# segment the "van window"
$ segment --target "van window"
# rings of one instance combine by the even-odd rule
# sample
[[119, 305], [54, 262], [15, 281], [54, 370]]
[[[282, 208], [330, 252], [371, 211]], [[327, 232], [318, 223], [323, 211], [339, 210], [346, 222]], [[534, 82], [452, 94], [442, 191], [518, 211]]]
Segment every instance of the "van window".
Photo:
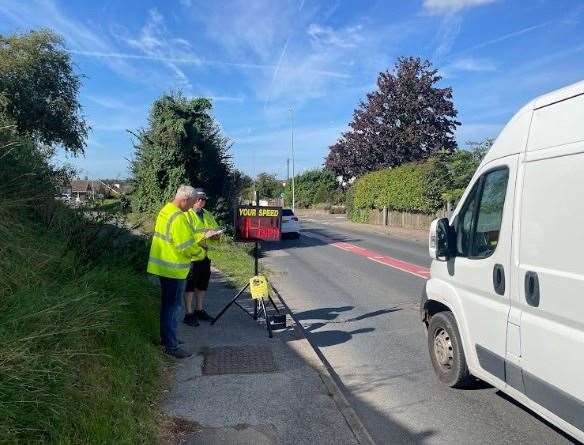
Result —
[[456, 241], [457, 249], [457, 255], [465, 257], [470, 256], [470, 248], [472, 236], [472, 228], [474, 216], [476, 212], [477, 196], [477, 191], [481, 182], [480, 180], [476, 182], [468, 196], [463, 208], [458, 216], [456, 227], [457, 243]]
[[458, 218], [457, 227], [457, 247], [458, 255], [477, 259], [489, 257], [495, 250], [498, 243], [508, 180], [508, 169], [502, 168], [485, 173], [475, 184]]

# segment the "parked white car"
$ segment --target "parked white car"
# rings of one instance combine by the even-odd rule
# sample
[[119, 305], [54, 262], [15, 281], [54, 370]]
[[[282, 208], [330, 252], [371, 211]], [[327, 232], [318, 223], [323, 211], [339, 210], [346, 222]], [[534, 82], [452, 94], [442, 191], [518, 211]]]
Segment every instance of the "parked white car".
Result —
[[295, 216], [292, 210], [293, 209], [285, 208], [282, 211], [281, 230], [282, 236], [289, 236], [293, 237], [297, 239], [300, 237], [300, 224], [297, 216]]
[[505, 127], [479, 167], [451, 218], [433, 221], [430, 233], [431, 277], [426, 284], [421, 308], [423, 321], [428, 328], [428, 345], [432, 364], [440, 380], [449, 386], [465, 386], [472, 374], [505, 392], [550, 422], [579, 440], [584, 441], [584, 87], [581, 82], [537, 98], [519, 111]]

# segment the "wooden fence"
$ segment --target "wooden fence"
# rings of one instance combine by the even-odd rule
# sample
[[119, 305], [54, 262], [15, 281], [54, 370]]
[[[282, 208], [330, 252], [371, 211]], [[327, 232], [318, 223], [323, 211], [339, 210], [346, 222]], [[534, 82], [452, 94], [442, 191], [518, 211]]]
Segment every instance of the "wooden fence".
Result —
[[390, 227], [397, 227], [404, 228], [425, 230], [429, 229], [431, 223], [434, 219], [444, 217], [448, 214], [446, 210], [442, 210], [432, 215], [417, 213], [411, 213], [390, 211], [386, 209], [373, 209], [370, 214], [367, 222], [370, 224], [379, 225], [384, 225]]

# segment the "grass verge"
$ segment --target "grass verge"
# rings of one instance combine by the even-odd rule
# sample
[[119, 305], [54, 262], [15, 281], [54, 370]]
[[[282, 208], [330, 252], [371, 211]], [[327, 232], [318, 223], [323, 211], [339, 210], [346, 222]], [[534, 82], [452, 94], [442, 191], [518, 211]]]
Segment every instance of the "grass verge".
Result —
[[[253, 275], [254, 270], [253, 247], [253, 243], [236, 243], [231, 239], [226, 237], [223, 241], [214, 244], [209, 251], [209, 256], [214, 266], [220, 269], [234, 287], [240, 287], [246, 284]], [[260, 261], [260, 272], [266, 272]]]
[[[163, 360], [156, 344], [158, 340], [158, 290], [145, 277], [142, 269], [148, 242], [103, 224], [92, 223], [69, 209], [57, 205], [43, 208], [43, 215], [0, 210], [0, 335], [3, 341], [0, 351], [0, 443], [157, 443], [156, 402], [159, 393]], [[0, 207], [10, 209], [10, 205]]]

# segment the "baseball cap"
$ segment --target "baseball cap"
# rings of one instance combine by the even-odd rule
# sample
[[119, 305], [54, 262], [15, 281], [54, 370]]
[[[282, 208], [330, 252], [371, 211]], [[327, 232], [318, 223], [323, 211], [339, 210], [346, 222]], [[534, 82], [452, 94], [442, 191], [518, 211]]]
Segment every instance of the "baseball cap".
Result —
[[207, 199], [207, 196], [205, 192], [202, 188], [196, 188], [195, 191], [195, 198], [198, 199]]

